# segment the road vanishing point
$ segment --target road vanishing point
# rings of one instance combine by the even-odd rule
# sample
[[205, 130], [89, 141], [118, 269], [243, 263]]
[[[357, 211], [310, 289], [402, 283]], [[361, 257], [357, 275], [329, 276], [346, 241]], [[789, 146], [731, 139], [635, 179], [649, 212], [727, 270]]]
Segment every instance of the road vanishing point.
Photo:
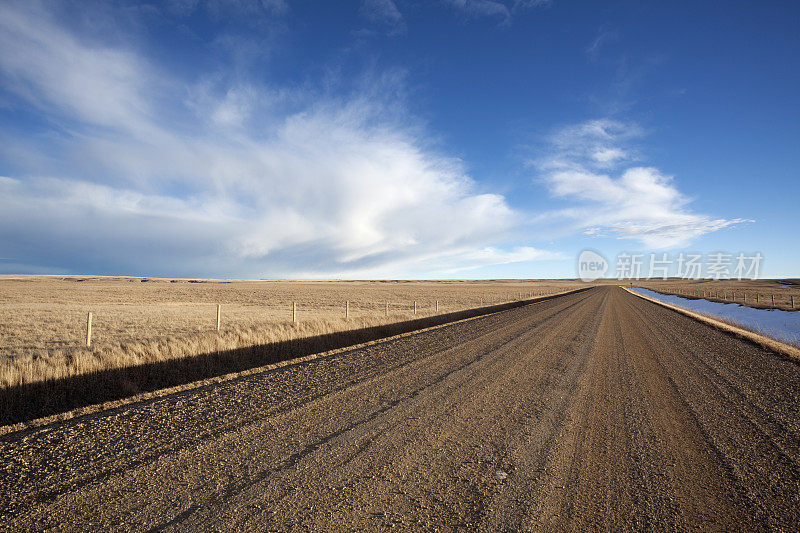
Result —
[[784, 530], [800, 530], [800, 365], [757, 346], [614, 287], [600, 287], [322, 357], [0, 437], [0, 526], [11, 530], [72, 529], [164, 531], [175, 530], [380, 530], [392, 527], [419, 530]]

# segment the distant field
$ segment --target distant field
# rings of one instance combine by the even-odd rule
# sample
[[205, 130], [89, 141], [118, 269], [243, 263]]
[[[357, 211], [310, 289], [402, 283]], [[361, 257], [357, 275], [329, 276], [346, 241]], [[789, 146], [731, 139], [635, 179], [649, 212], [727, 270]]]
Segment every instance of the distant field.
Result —
[[[557, 293], [585, 286], [577, 281], [341, 281], [319, 282], [253, 281], [183, 280], [127, 278], [26, 276], [6, 276], [0, 279], [0, 386], [5, 387], [111, 368], [116, 368], [370, 326], [436, 314], [437, 299], [440, 314], [523, 298]], [[91, 349], [84, 348], [87, 311], [93, 311], [93, 343]], [[216, 332], [216, 304], [222, 304], [221, 333]], [[292, 302], [296, 304], [298, 323], [292, 323]], [[345, 321], [345, 304], [349, 301], [349, 319]], [[386, 301], [390, 311], [386, 317]]]

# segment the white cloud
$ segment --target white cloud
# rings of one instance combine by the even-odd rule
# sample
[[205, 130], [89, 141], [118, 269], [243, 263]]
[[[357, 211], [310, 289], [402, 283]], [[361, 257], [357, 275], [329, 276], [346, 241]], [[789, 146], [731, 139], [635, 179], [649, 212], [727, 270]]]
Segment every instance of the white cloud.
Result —
[[576, 202], [575, 206], [550, 214], [570, 222], [574, 228], [594, 236], [615, 235], [619, 238], [636, 240], [651, 248], [662, 248], [684, 245], [699, 236], [747, 221], [741, 218], [729, 219], [715, 219], [703, 214], [692, 213], [687, 205], [691, 202], [677, 189], [673, 177], [663, 174], [658, 168], [629, 165], [636, 158], [626, 144], [644, 134], [636, 125], [610, 120], [594, 120], [561, 129], [551, 138], [552, 152], [535, 163], [544, 172], [543, 181], [555, 197]]
[[590, 155], [599, 165], [612, 165], [618, 161], [627, 157], [626, 152], [617, 148], [599, 147]]
[[552, 0], [514, 0], [513, 5], [513, 9], [521, 9], [543, 7], [547, 7], [552, 5]]
[[234, 15], [242, 17], [277, 16], [286, 14], [289, 10], [289, 6], [285, 0], [170, 0], [166, 3], [172, 12], [184, 16], [189, 15], [199, 9], [203, 9], [218, 17], [227, 17]]
[[509, 8], [501, 2], [490, 0], [448, 0], [450, 4], [454, 8], [471, 17], [490, 16], [498, 16], [505, 20], [510, 19], [511, 14]]
[[602, 47], [609, 43], [618, 39], [620, 34], [615, 30], [604, 29], [599, 32], [597, 36], [589, 45], [586, 49], [586, 52], [590, 59], [597, 60]]
[[403, 17], [393, 0], [363, 0], [359, 10], [359, 14], [368, 21], [374, 24], [386, 27], [390, 35], [402, 34], [405, 30], [405, 25]]
[[143, 92], [146, 85], [151, 84], [153, 89], [158, 89], [156, 81], [136, 56], [128, 51], [84, 43], [57, 25], [50, 23], [48, 14], [38, 8], [34, 2], [28, 9], [17, 9], [13, 3], [0, 5], [0, 67], [5, 85], [23, 98], [47, 112], [56, 112], [65, 117], [78, 119], [96, 126], [118, 128], [122, 125], [139, 136], [151, 138], [158, 133], [149, 120], [153, 111]]
[[501, 23], [509, 23], [514, 13], [527, 9], [550, 6], [552, 0], [515, 0], [511, 1], [491, 0], [446, 0], [447, 4], [457, 11], [470, 18], [491, 17], [501, 19]]
[[[387, 103], [371, 94], [336, 100], [292, 94], [291, 112], [277, 112], [272, 105], [283, 91], [256, 85], [192, 85], [162, 71], [131, 50], [112, 47], [71, 34], [40, 8], [11, 3], [0, 6], [0, 67], [5, 86], [62, 127], [59, 145], [73, 160], [56, 159], [49, 176], [0, 179], [0, 240], [8, 247], [6, 255], [47, 268], [81, 268], [95, 271], [183, 273], [190, 275], [338, 275], [387, 273], [411, 275], [547, 257], [545, 252], [517, 249], [505, 252], [494, 247], [521, 218], [500, 195], [478, 192], [461, 162], [432, 150], [424, 135]], [[35, 152], [35, 139], [27, 147]]]
[[489, 247], [473, 250], [468, 250], [453, 257], [449, 258], [451, 264], [462, 265], [470, 265], [453, 267], [444, 271], [449, 273], [458, 272], [482, 266], [513, 263], [529, 261], [554, 260], [565, 259], [563, 254], [525, 246], [523, 247], [517, 247], [509, 251], [500, 250], [493, 247]]

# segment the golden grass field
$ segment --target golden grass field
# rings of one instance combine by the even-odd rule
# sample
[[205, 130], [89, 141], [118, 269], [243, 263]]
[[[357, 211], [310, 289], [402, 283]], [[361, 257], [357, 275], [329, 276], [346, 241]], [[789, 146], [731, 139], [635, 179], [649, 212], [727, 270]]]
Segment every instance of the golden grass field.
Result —
[[[316, 282], [204, 280], [200, 283], [190, 283], [186, 280], [152, 279], [143, 283], [140, 278], [28, 276], [2, 276], [0, 285], [0, 387], [12, 387], [16, 385], [221, 351], [401, 321], [414, 318], [414, 300], [417, 304], [417, 317], [434, 315], [439, 301], [439, 314], [519, 299], [557, 293], [585, 286], [577, 281], [331, 281]], [[86, 316], [90, 310], [93, 314], [92, 347], [85, 348]], [[222, 325], [220, 333], [216, 332], [216, 304], [222, 304]], [[292, 323], [292, 301], [297, 305], [297, 323]], [[345, 320], [345, 301], [350, 301], [349, 319]], [[384, 310], [389, 301], [389, 316]]]
[[[147, 279], [138, 278], [55, 276], [0, 276], [0, 387], [6, 388], [28, 383], [199, 355], [403, 321], [436, 314], [437, 299], [440, 314], [537, 296], [550, 295], [587, 286], [577, 280], [417, 281], [319, 281], [193, 280]], [[607, 278], [596, 283], [640, 286], [667, 293], [699, 296], [761, 307], [773, 307], [789, 310], [800, 304], [800, 287], [771, 280], [645, 280], [621, 282]], [[92, 348], [85, 348], [86, 314], [93, 312]], [[221, 332], [216, 333], [216, 304], [222, 304]], [[292, 302], [296, 302], [297, 322], [292, 322]], [[349, 300], [349, 318], [345, 321], [345, 303]]]

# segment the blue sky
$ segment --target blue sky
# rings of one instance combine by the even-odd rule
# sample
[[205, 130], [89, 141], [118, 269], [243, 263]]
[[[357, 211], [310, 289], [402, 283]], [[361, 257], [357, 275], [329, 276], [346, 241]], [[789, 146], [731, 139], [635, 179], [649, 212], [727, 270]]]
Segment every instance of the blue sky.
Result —
[[289, 278], [574, 277], [577, 253], [589, 247], [612, 259], [621, 252], [763, 253], [762, 277], [800, 276], [797, 231], [800, 155], [800, 4], [789, 2], [605, 2], [452, 0], [323, 2], [268, 0], [178, 0], [164, 3], [10, 2], [0, 3], [0, 273], [46, 273]]

